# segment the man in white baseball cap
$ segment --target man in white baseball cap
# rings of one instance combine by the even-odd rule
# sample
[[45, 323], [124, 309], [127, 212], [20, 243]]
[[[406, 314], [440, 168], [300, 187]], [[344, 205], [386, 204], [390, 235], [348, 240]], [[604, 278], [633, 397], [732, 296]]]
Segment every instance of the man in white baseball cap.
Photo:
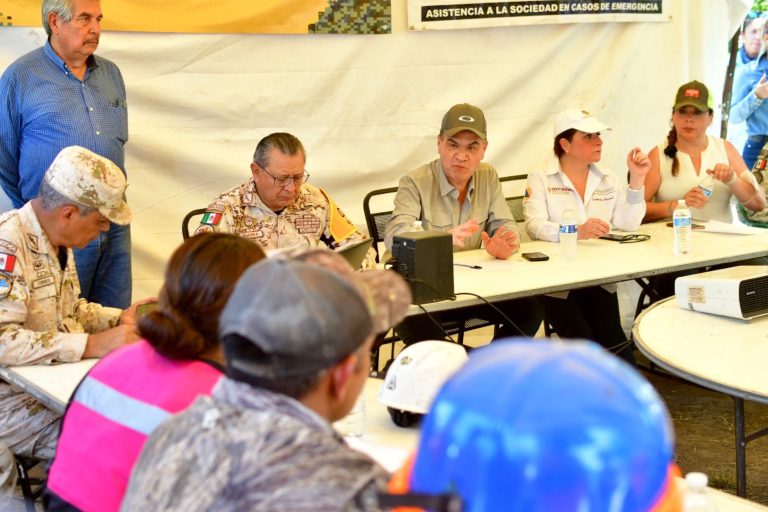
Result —
[[[130, 222], [131, 212], [124, 198], [126, 183], [124, 174], [113, 162], [82, 147], [70, 146], [61, 151], [46, 172], [37, 197], [18, 209], [0, 215], [0, 364], [11, 366], [58, 362], [74, 362], [82, 358], [101, 357], [113, 349], [138, 339], [134, 326], [136, 303], [126, 310], [104, 307], [80, 298], [80, 287], [71, 247], [83, 247], [114, 223], [124, 225]], [[53, 455], [59, 427], [59, 416], [22, 391], [0, 380], [0, 444], [15, 454], [47, 460]], [[12, 492], [15, 484], [15, 468], [12, 457], [0, 457], [0, 500], [4, 493]]]

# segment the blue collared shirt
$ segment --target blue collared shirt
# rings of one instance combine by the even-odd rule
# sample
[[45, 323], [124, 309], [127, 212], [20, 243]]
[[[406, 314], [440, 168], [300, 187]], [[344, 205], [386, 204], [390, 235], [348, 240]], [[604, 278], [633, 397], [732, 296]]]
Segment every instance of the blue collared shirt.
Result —
[[768, 62], [765, 55], [761, 55], [757, 60], [745, 63], [738, 68], [734, 84], [732, 102], [729, 122], [734, 123], [747, 122], [747, 134], [751, 136], [768, 134], [768, 104], [763, 106], [764, 102], [755, 95], [754, 88], [764, 73], [768, 74]]
[[114, 63], [94, 55], [88, 59], [86, 73], [82, 81], [76, 77], [48, 43], [44, 47], [34, 50], [19, 58], [7, 68], [0, 79], [0, 184], [17, 208], [36, 196], [44, 173], [60, 150], [71, 145], [83, 146], [111, 160], [124, 171], [124, 146], [128, 139], [126, 91], [120, 71]]

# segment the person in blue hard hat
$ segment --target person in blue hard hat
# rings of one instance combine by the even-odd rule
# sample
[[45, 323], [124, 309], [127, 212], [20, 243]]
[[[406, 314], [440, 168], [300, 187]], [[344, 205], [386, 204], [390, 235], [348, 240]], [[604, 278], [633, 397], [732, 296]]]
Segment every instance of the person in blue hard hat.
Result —
[[442, 387], [422, 425], [422, 434], [415, 456], [390, 482], [390, 494], [380, 499], [400, 499], [401, 504], [470, 512], [495, 511], [575, 511], [670, 512], [682, 509], [682, 500], [673, 477], [680, 473], [673, 461], [674, 434], [667, 408], [650, 384], [629, 365], [591, 342], [560, 344], [514, 339], [475, 350], [465, 365]]

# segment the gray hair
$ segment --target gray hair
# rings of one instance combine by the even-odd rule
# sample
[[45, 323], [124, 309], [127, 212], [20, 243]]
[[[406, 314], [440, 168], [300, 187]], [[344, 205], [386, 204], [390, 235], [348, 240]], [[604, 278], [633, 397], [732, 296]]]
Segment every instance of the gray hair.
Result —
[[48, 20], [48, 15], [51, 13], [56, 13], [63, 21], [71, 21], [74, 14], [74, 0], [43, 0], [42, 5], [42, 24], [49, 39], [52, 33]]
[[292, 156], [300, 153], [306, 162], [306, 152], [301, 142], [295, 136], [288, 133], [279, 132], [270, 134], [259, 141], [253, 156], [253, 161], [263, 168], [267, 167], [267, 154], [271, 148], [277, 148], [282, 154]]
[[41, 182], [37, 198], [41, 200], [42, 206], [46, 211], [50, 211], [60, 207], [71, 205], [76, 207], [81, 216], [89, 215], [92, 212], [97, 210], [96, 208], [83, 205], [76, 202], [63, 195], [54, 189], [50, 184], [47, 179], [44, 178]]

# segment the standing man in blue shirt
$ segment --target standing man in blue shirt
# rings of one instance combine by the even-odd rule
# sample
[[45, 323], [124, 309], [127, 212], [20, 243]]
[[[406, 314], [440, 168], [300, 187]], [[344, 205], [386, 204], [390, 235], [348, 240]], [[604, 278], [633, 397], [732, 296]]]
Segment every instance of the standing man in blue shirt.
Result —
[[[73, 145], [79, 145], [111, 160], [125, 173], [124, 146], [128, 138], [126, 92], [122, 75], [115, 64], [94, 54], [99, 42], [102, 13], [98, 0], [42, 0], [42, 19], [48, 38], [46, 45], [19, 58], [7, 68], [0, 79], [0, 183], [16, 209], [36, 197], [44, 173], [61, 149]], [[83, 298], [111, 307], [127, 308], [131, 301], [131, 252], [129, 227], [112, 224], [108, 230], [83, 249], [74, 252]]]

